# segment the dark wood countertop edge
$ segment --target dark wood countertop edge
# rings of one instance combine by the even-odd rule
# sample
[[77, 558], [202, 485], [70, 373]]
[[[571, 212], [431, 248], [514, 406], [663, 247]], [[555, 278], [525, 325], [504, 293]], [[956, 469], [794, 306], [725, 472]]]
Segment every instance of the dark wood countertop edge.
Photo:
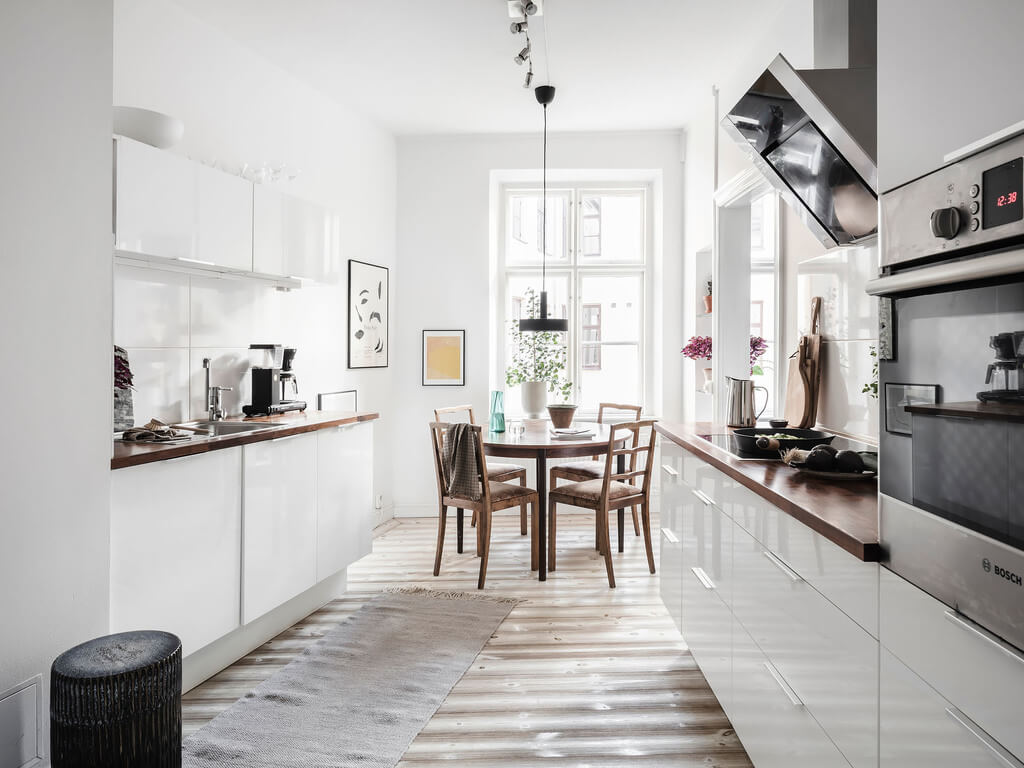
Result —
[[112, 470], [119, 469], [194, 455], [312, 432], [344, 425], [376, 420], [380, 418], [380, 414], [375, 412], [357, 412], [353, 414], [309, 422], [287, 423], [276, 424], [265, 430], [192, 441], [168, 446], [145, 444], [151, 450], [141, 453], [111, 458], [110, 466]]
[[701, 445], [701, 438], [678, 432], [670, 426], [659, 423], [655, 428], [658, 433], [687, 450], [699, 456], [713, 466], [799, 521], [825, 537], [850, 554], [864, 562], [879, 562], [882, 558], [882, 549], [878, 542], [865, 542], [834, 526], [817, 515], [764, 485], [715, 455], [715, 448], [712, 444]]

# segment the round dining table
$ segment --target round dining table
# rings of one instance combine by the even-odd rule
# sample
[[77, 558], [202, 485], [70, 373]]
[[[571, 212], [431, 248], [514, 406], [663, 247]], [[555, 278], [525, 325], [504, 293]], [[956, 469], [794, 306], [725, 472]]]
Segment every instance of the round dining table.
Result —
[[[551, 433], [551, 421], [544, 419], [521, 421], [526, 430], [519, 436], [508, 429], [504, 432], [483, 432], [484, 453], [488, 456], [535, 460], [536, 482], [539, 501], [534, 532], [536, 549], [540, 554], [537, 560], [539, 581], [545, 581], [547, 574], [547, 544], [546, 540], [547, 522], [547, 459], [568, 459], [604, 455], [608, 454], [610, 431], [607, 425], [574, 421], [573, 428], [591, 428], [593, 435], [571, 440], [554, 438]], [[616, 448], [623, 447], [629, 435], [623, 434], [621, 440], [616, 440]], [[618, 472], [624, 472], [624, 456], [620, 454]], [[510, 428], [517, 422], [510, 422]], [[622, 524], [620, 513], [620, 529]]]

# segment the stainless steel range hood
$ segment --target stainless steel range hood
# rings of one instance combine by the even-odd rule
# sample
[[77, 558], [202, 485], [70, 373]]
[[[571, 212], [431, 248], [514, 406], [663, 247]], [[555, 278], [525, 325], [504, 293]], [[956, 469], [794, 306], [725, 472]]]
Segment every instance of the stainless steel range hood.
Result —
[[878, 223], [876, 149], [876, 69], [872, 68], [795, 70], [781, 53], [722, 120], [724, 130], [749, 152], [755, 164], [799, 214], [812, 232], [828, 247], [859, 244], [876, 236]]

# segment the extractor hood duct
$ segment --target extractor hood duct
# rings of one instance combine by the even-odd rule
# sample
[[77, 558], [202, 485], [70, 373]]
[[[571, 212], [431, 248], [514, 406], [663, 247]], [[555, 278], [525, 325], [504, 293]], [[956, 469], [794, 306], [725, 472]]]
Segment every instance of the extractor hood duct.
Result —
[[[839, 69], [795, 70], [781, 53], [721, 121], [727, 133], [749, 152], [756, 166], [801, 216], [805, 223], [826, 247], [859, 244], [876, 236], [878, 220], [876, 150], [876, 70], [873, 65]], [[853, 52], [865, 50], [863, 41], [850, 39], [850, 61], [854, 62]], [[873, 25], [856, 23], [851, 16], [850, 34], [869, 28], [873, 35]], [[856, 56], [858, 65], [865, 63], [863, 54]], [[859, 0], [853, 6], [865, 8]]]

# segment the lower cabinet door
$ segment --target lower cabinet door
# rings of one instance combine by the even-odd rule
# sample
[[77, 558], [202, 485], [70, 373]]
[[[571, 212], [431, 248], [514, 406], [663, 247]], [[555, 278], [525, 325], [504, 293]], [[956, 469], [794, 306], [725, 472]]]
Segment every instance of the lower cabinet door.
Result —
[[768, 550], [739, 527], [734, 532], [733, 613], [767, 658], [784, 677], [808, 710], [855, 768], [873, 768], [877, 765], [878, 735], [878, 641], [825, 598], [774, 552]]
[[682, 630], [682, 518], [681, 499], [688, 491], [681, 481], [681, 448], [670, 441], [663, 441], [661, 450], [660, 485], [660, 521], [661, 525], [660, 548], [660, 593], [665, 606], [678, 628]]
[[373, 424], [366, 423], [321, 430], [317, 433], [317, 530], [316, 581], [320, 581], [338, 572], [370, 552], [372, 548], [373, 508], [372, 464], [373, 450]]
[[687, 645], [727, 714], [730, 708], [732, 668], [731, 647], [731, 612], [722, 591], [730, 576], [732, 523], [713, 507], [700, 501], [689, 488], [684, 488], [680, 501], [683, 525], [682, 540], [682, 632]]
[[880, 768], [1017, 768], [1023, 764], [1012, 757], [988, 734], [953, 706], [884, 648], [881, 653]]
[[733, 689], [729, 717], [753, 764], [759, 768], [849, 768], [849, 764], [808, 710], [782, 674], [766, 657], [739, 621], [733, 619], [732, 633], [733, 651]]
[[243, 524], [243, 622], [248, 623], [314, 585], [316, 581], [316, 470], [317, 435], [308, 434], [244, 445]]
[[242, 448], [233, 448], [112, 471], [111, 479], [110, 582], [110, 632], [149, 629], [168, 631], [179, 636], [186, 656], [239, 627], [240, 565]]

